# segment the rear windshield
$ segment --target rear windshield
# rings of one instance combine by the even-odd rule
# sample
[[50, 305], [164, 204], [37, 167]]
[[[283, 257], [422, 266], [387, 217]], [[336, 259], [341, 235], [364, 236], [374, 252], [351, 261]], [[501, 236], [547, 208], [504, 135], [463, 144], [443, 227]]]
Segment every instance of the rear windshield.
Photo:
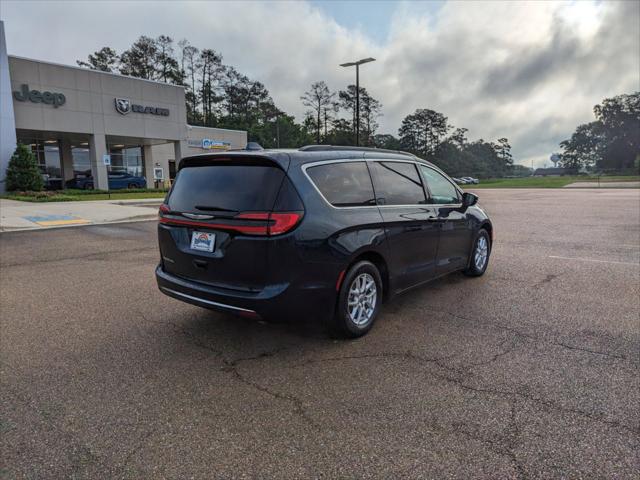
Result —
[[209, 165], [203, 166], [185, 167], [179, 171], [168, 199], [169, 208], [174, 211], [183, 212], [224, 210], [237, 211], [270, 211], [273, 206], [284, 175], [282, 170], [273, 166], [257, 165]]

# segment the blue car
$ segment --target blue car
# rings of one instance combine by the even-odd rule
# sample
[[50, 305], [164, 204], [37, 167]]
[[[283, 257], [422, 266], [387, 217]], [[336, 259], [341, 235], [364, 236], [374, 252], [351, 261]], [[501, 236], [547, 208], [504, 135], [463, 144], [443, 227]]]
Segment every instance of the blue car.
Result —
[[[141, 188], [146, 188], [147, 184], [145, 177], [131, 175], [129, 172], [110, 172], [108, 176], [109, 186], [110, 191], [111, 190]], [[94, 182], [92, 176], [87, 176], [85, 177], [78, 177], [67, 183], [67, 187], [90, 190], [90, 189], [94, 189]]]

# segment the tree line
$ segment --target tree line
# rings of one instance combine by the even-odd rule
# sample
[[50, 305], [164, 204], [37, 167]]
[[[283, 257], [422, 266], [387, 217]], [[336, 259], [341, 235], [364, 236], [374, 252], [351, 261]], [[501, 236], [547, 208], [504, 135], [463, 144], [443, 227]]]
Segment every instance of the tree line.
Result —
[[305, 125], [297, 123], [293, 117], [276, 106], [267, 89], [262, 83], [251, 79], [232, 66], [224, 64], [222, 55], [213, 49], [200, 49], [192, 45], [185, 39], [176, 42], [169, 36], [161, 35], [156, 38], [141, 36], [126, 50], [120, 53], [109, 47], [104, 47], [88, 56], [86, 60], [77, 61], [78, 65], [92, 69], [185, 86], [187, 120], [190, 125], [246, 130], [250, 141], [255, 141], [266, 147], [294, 147], [312, 142], [312, 137]]
[[562, 150], [560, 157], [560, 164], [565, 167], [576, 169], [581, 168], [600, 171], [616, 171], [620, 172], [631, 171], [636, 174], [640, 168], [640, 91], [630, 94], [624, 94], [605, 99], [593, 109], [595, 117], [595, 121], [578, 126], [570, 138], [560, 143]]
[[465, 128], [454, 128], [443, 114], [429, 109], [419, 109], [404, 118], [396, 136], [377, 133], [383, 105], [363, 87], [349, 85], [343, 90], [332, 92], [324, 81], [315, 82], [299, 98], [307, 110], [302, 124], [295, 121], [295, 117], [278, 108], [264, 84], [251, 79], [223, 61], [223, 55], [212, 49], [199, 49], [184, 39], [176, 42], [169, 36], [161, 35], [156, 38], [141, 36], [126, 50], [120, 53], [109, 47], [104, 47], [77, 64], [83, 67], [184, 86], [187, 110], [187, 120], [190, 125], [246, 130], [250, 141], [258, 142], [266, 148], [280, 147], [293, 148], [308, 144], [354, 145], [357, 127], [356, 97], [359, 96], [359, 137], [361, 145], [381, 148], [406, 150], [431, 161], [453, 176], [476, 176], [482, 178], [509, 175], [515, 172], [509, 142], [505, 137], [493, 142], [467, 139]]

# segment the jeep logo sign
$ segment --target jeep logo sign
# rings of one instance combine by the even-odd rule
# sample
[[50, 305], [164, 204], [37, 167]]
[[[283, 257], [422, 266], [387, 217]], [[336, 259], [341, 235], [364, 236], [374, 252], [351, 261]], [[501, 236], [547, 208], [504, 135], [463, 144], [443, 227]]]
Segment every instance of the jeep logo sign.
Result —
[[130, 100], [125, 98], [117, 98], [117, 96], [114, 100], [116, 111], [121, 114], [125, 115], [131, 112], [156, 115], [163, 116], [169, 116], [171, 110], [164, 108], [138, 105], [136, 104], [132, 104]]
[[21, 85], [21, 91], [14, 91], [13, 94], [14, 98], [18, 101], [24, 102], [29, 101], [35, 103], [42, 103], [52, 105], [56, 108], [62, 105], [66, 102], [66, 98], [64, 94], [60, 93], [55, 93], [47, 91], [43, 92], [36, 90], [29, 90], [29, 86], [26, 84]]

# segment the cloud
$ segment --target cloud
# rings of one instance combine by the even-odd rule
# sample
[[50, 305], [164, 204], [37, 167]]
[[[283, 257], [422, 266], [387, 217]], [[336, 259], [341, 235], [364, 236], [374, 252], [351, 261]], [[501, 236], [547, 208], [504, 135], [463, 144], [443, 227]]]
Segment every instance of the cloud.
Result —
[[354, 81], [354, 70], [337, 67], [342, 62], [372, 55], [378, 60], [361, 68], [361, 82], [384, 106], [380, 131], [396, 134], [402, 118], [417, 108], [431, 108], [446, 114], [453, 125], [467, 127], [471, 138], [493, 139], [508, 136], [517, 162], [541, 164], [579, 124], [593, 120], [592, 107], [605, 97], [640, 90], [640, 2], [446, 2], [437, 10], [410, 3], [400, 3], [390, 21], [389, 34], [383, 44], [368, 37], [366, 24], [354, 31], [343, 27], [321, 10], [304, 2], [205, 2], [201, 3], [47, 2], [34, 4], [2, 1], [9, 53], [70, 64], [107, 44], [122, 52], [140, 35], [168, 34], [177, 40], [186, 36], [197, 47], [212, 48], [223, 54], [225, 62], [265, 84], [280, 107], [301, 119], [305, 109], [298, 98], [313, 81], [325, 80], [332, 89], [339, 89]]

